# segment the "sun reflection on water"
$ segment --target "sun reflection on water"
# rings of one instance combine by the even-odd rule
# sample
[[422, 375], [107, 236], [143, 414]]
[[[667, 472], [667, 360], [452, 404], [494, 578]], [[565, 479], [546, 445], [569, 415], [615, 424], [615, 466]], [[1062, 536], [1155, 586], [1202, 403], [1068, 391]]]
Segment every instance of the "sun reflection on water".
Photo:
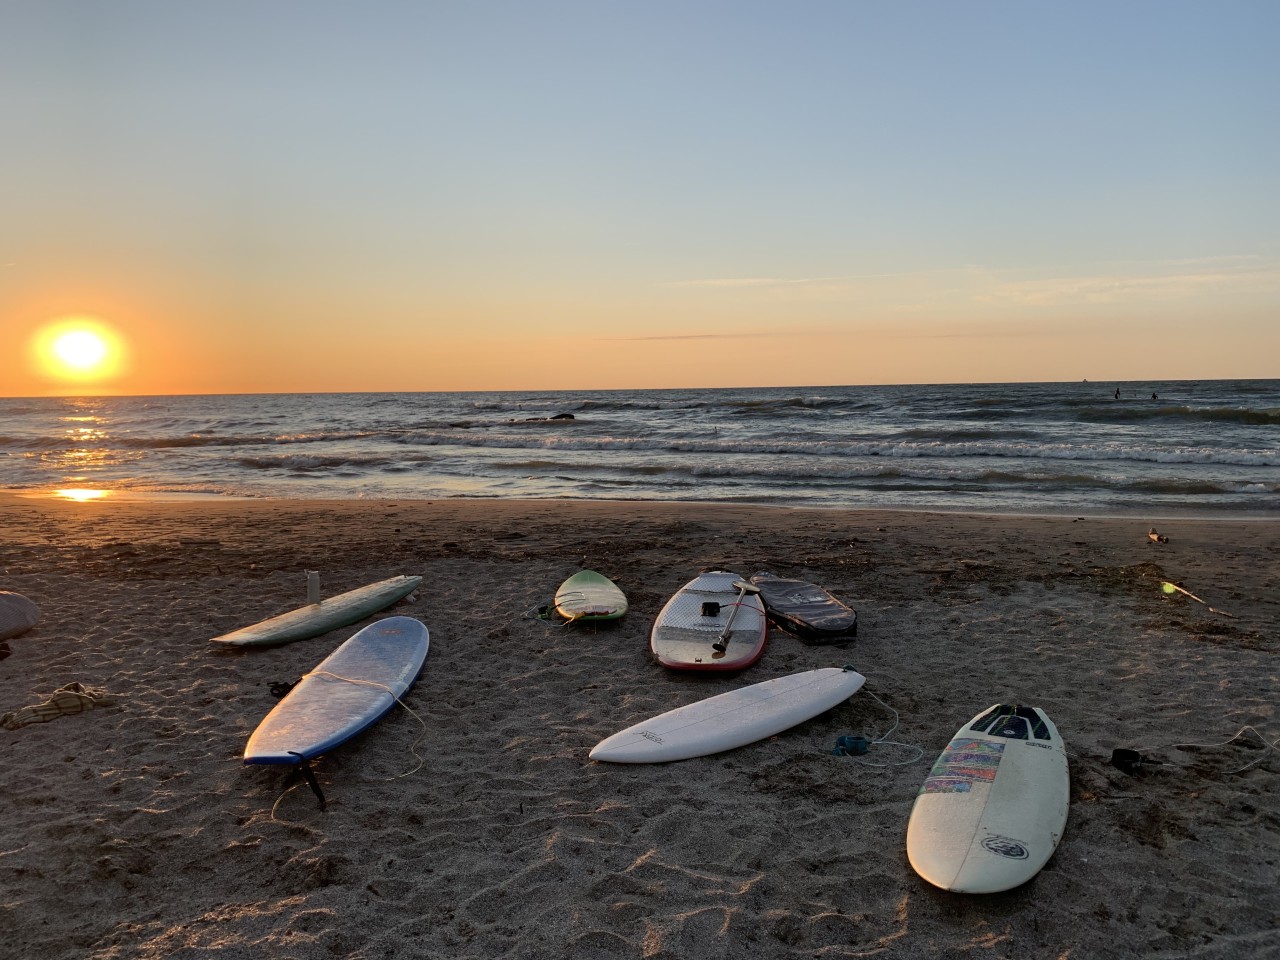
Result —
[[111, 496], [113, 491], [98, 489], [66, 488], [52, 491], [57, 498], [80, 502], [85, 502], [105, 499]]

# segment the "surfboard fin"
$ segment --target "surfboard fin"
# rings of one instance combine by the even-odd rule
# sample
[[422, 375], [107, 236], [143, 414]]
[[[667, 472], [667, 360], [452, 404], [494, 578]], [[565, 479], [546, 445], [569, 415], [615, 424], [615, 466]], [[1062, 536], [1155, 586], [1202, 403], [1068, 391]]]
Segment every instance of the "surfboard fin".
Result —
[[322, 811], [327, 808], [327, 801], [310, 766], [309, 762], [303, 761], [301, 768], [302, 775], [317, 797]]
[[318, 799], [320, 804], [320, 808], [323, 812], [327, 807], [327, 801], [310, 765], [309, 760], [295, 753], [294, 755], [300, 757], [299, 772]]

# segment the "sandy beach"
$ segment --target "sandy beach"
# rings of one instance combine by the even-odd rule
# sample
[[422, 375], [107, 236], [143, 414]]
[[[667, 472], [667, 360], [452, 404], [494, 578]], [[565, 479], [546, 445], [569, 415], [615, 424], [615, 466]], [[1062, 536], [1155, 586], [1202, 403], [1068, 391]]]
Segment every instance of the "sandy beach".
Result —
[[[614, 958], [1207, 958], [1280, 957], [1280, 754], [1249, 732], [1222, 746], [1244, 727], [1280, 739], [1275, 667], [1280, 641], [1280, 532], [1272, 521], [1022, 517], [575, 501], [156, 501], [81, 503], [0, 494], [0, 587], [34, 599], [44, 618], [0, 659], [0, 713], [37, 703], [70, 681], [103, 691], [113, 705], [5, 731], [0, 849], [0, 953], [16, 958]], [[997, 702], [1036, 704], [1054, 718], [1071, 754], [1072, 803], [1064, 840], [1034, 881], [1005, 894], [969, 898], [933, 889], [910, 869], [903, 840], [912, 803], [933, 759], [965, 720]], [[296, 680], [363, 624], [270, 650], [220, 650], [210, 638], [303, 604], [308, 569], [321, 571], [324, 596], [402, 573], [424, 576], [422, 590], [386, 612], [418, 617], [431, 629], [431, 654], [404, 710], [317, 764], [329, 809], [280, 770], [242, 765], [244, 741], [275, 703], [269, 683]], [[651, 767], [596, 764], [586, 754], [602, 737], [666, 709], [789, 672], [848, 663], [867, 677], [866, 689], [901, 714], [893, 739], [923, 748], [917, 763], [876, 767], [831, 754], [838, 735], [887, 731], [892, 715], [864, 694], [772, 739], [716, 756]], [[669, 673], [649, 659], [647, 632], [665, 599], [700, 570], [773, 571], [819, 583], [859, 611], [859, 637], [843, 646], [808, 646], [776, 630], [760, 663], [735, 676]], [[582, 567], [605, 573], [626, 591], [632, 608], [617, 624], [559, 626], [525, 617]], [[1170, 761], [1129, 776], [1107, 762], [1118, 746]], [[889, 763], [911, 753], [882, 746], [866, 759]]]

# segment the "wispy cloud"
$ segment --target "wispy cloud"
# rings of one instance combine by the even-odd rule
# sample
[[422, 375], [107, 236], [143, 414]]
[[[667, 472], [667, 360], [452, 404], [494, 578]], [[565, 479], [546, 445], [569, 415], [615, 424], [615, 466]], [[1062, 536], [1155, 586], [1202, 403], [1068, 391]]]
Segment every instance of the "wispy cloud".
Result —
[[1117, 261], [1117, 265], [1126, 266], [1138, 265], [1168, 269], [1187, 267], [1214, 267], [1221, 268], [1234, 264], [1242, 268], [1255, 267], [1266, 263], [1266, 259], [1258, 254], [1223, 254], [1191, 258], [1150, 260]]
[[856, 284], [871, 281], [909, 277], [950, 277], [958, 274], [962, 275], [972, 272], [975, 268], [967, 266], [958, 267], [839, 275], [834, 276], [789, 278], [781, 277], [749, 277], [697, 279], [663, 282], [660, 286], [677, 287], [700, 287], [723, 288], [765, 287], [797, 286], [823, 284]]
[[1037, 338], [1052, 335], [1057, 331], [1041, 327], [969, 327], [957, 329], [936, 329], [913, 331], [896, 330], [885, 332], [884, 337], [892, 339], [915, 340], [943, 340], [978, 339], [989, 340], [995, 338]]
[[1055, 307], [1192, 302], [1209, 298], [1250, 297], [1280, 293], [1280, 267], [1274, 259], [1252, 254], [1230, 254], [1182, 259], [1114, 261], [1089, 267], [1087, 272], [1054, 276], [1035, 276], [1025, 269], [969, 265], [912, 271], [813, 277], [746, 276], [680, 280], [660, 284], [668, 288], [743, 291], [762, 301], [797, 303], [843, 303], [852, 307], [891, 311], [899, 315], [976, 305], [980, 307]]
[[685, 340], [717, 340], [740, 339], [781, 335], [777, 334], [754, 332], [742, 332], [738, 333], [705, 333], [661, 335], [630, 337], [599, 338], [604, 340], [617, 341], [662, 341]]
[[1052, 306], [1074, 304], [1114, 304], [1130, 302], [1168, 302], [1192, 299], [1208, 293], [1258, 293], [1276, 290], [1280, 285], [1280, 272], [1275, 269], [1244, 269], [1230, 270], [1060, 277], [997, 283], [988, 290], [974, 294], [978, 303], [1005, 303], [1023, 306]]
[[783, 278], [763, 277], [699, 279], [667, 282], [662, 286], [685, 287], [699, 287], [732, 288], [797, 285], [847, 280], [851, 277], [836, 277], [808, 278]]

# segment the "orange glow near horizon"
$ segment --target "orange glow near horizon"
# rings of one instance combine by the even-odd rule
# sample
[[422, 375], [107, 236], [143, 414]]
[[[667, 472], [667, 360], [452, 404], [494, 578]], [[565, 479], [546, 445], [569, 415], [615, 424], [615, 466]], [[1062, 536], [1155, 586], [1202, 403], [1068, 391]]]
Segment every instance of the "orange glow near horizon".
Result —
[[36, 367], [46, 376], [54, 380], [86, 383], [110, 379], [122, 371], [125, 351], [122, 340], [112, 328], [98, 318], [90, 316], [66, 316], [50, 322], [38, 331], [33, 341], [33, 359]]
[[69, 489], [55, 489], [53, 493], [56, 497], [77, 502], [87, 502], [105, 499], [110, 496], [111, 491], [98, 489]]

